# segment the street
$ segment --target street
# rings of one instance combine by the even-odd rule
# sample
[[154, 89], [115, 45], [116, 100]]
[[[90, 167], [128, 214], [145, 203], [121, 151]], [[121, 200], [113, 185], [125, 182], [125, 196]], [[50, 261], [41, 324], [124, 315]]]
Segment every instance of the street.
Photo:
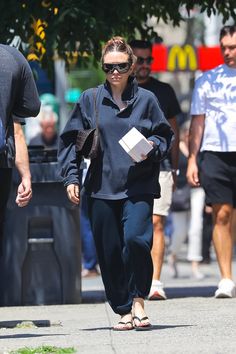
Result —
[[[9, 307], [1, 308], [0, 337], [0, 354], [7, 353], [11, 350], [23, 347], [36, 347], [44, 345], [63, 347], [74, 347], [78, 353], [104, 354], [109, 353], [185, 353], [228, 354], [236, 353], [236, 328], [235, 324], [236, 304], [236, 299], [214, 299], [213, 295], [219, 280], [219, 274], [217, 264], [215, 260], [209, 265], [201, 265], [201, 270], [205, 275], [205, 279], [199, 281], [190, 277], [190, 264], [182, 259], [179, 263], [180, 278], [174, 279], [170, 277], [168, 265], [165, 261], [162, 275], [162, 279], [165, 283], [168, 300], [164, 301], [146, 301], [146, 310], [153, 325], [152, 330], [143, 332], [132, 331], [120, 332], [112, 332], [112, 327], [118, 320], [118, 316], [113, 313], [108, 304], [104, 300], [103, 286], [100, 277], [82, 279], [82, 293], [83, 303], [75, 305], [44, 306], [22, 307]], [[234, 275], [236, 268], [236, 260], [234, 260]], [[18, 323], [19, 328], [15, 328]]]

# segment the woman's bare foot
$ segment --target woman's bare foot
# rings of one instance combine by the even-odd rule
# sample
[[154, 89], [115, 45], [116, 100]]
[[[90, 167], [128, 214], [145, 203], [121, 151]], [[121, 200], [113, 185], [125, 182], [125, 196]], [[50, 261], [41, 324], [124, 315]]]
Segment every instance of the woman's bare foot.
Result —
[[122, 315], [120, 319], [120, 320], [117, 325], [113, 327], [113, 330], [119, 331], [132, 330], [134, 328], [133, 324], [132, 315], [131, 313], [127, 313], [129, 314]]
[[136, 329], [138, 328], [143, 329], [151, 326], [150, 322], [145, 312], [144, 307], [144, 299], [142, 298], [134, 298], [133, 303], [133, 319], [134, 325]]

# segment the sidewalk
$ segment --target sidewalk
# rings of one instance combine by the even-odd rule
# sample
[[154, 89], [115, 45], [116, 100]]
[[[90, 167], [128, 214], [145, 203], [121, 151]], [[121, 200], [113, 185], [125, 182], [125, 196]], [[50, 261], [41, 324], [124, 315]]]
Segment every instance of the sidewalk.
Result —
[[[189, 277], [190, 271], [190, 264], [181, 260], [179, 264], [180, 279], [171, 279], [166, 262], [164, 265], [162, 277], [165, 283], [168, 301], [146, 301], [146, 309], [154, 328], [150, 331], [142, 332], [133, 331], [123, 332], [115, 332], [110, 329], [118, 321], [118, 316], [113, 313], [108, 305], [104, 300], [103, 286], [100, 277], [82, 280], [83, 303], [78, 305], [43, 306], [25, 307], [6, 307], [0, 309], [1, 316], [0, 327], [0, 353], [8, 353], [12, 350], [23, 347], [36, 347], [44, 345], [63, 347], [75, 347], [78, 353], [95, 354], [117, 353], [121, 354], [132, 353], [158, 353], [163, 354], [175, 353], [183, 354], [187, 353], [228, 354], [236, 353], [236, 299], [214, 299], [213, 295], [219, 280], [219, 274], [217, 265], [215, 261], [208, 265], [201, 266], [201, 270], [206, 274], [206, 278], [200, 281], [194, 280]], [[16, 324], [23, 321], [34, 321], [38, 327], [33, 328], [32, 323], [15, 329]], [[236, 274], [236, 260], [234, 260], [234, 274]]]

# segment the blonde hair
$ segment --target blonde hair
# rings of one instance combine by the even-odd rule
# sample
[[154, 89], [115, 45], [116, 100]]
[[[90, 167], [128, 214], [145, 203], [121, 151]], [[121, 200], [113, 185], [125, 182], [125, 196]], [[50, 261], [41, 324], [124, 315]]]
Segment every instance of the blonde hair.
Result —
[[109, 40], [107, 42], [104, 46], [102, 52], [101, 62], [103, 63], [104, 61], [104, 57], [107, 53], [115, 51], [124, 53], [128, 55], [128, 61], [131, 65], [132, 64], [135, 62], [135, 57], [131, 48], [127, 43], [124, 38], [123, 38], [119, 36], [114, 36], [116, 37], [113, 37]]

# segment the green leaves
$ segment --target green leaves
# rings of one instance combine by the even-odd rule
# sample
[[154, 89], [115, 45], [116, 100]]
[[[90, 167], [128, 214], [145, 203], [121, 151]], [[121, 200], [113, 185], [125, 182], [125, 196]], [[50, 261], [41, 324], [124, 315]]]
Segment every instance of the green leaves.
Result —
[[[196, 6], [203, 12], [209, 16], [213, 13], [221, 13], [225, 22], [231, 16], [236, 19], [235, 0], [221, 1], [223, 0], [204, 0], [200, 1], [186, 0], [108, 0], [20, 0], [8, 0], [8, 7], [4, 2], [0, 2], [1, 23], [0, 32], [0, 41], [3, 43], [10, 43], [16, 34], [20, 36], [23, 43], [24, 54], [41, 62], [43, 66], [48, 66], [56, 55], [64, 58], [68, 63], [70, 56], [68, 52], [79, 51], [79, 59], [83, 59], [85, 53], [94, 55], [96, 59], [99, 59], [101, 54], [101, 45], [114, 35], [119, 35], [124, 36], [128, 40], [138, 36], [148, 39], [152, 39], [158, 36], [152, 25], [147, 25], [147, 19], [153, 16], [157, 19], [157, 23], [161, 19], [167, 23], [171, 22], [177, 26], [182, 20], [180, 8], [185, 8], [188, 14]], [[44, 38], [37, 33], [32, 23], [40, 23], [36, 21], [42, 21], [45, 34]]]

